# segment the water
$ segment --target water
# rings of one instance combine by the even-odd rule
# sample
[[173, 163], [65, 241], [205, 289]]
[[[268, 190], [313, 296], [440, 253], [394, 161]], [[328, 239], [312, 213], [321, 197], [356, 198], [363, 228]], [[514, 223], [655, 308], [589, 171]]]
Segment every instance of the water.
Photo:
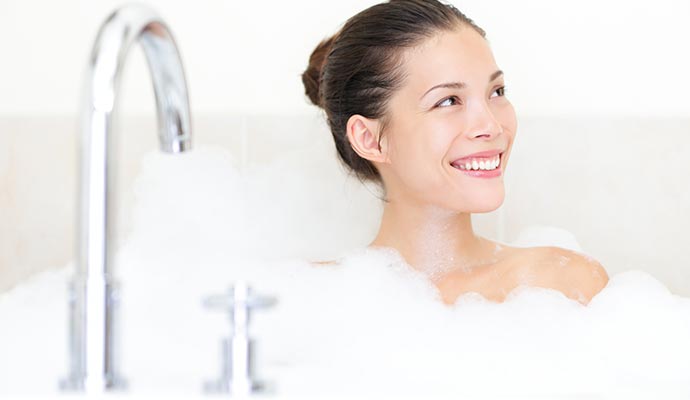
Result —
[[[250, 326], [258, 345], [257, 373], [274, 384], [276, 394], [288, 396], [359, 395], [519, 394], [570, 395], [644, 393], [684, 396], [690, 394], [690, 345], [690, 299], [675, 296], [649, 274], [633, 270], [611, 276], [608, 286], [585, 307], [552, 289], [519, 287], [502, 304], [490, 303], [474, 292], [462, 296], [453, 307], [441, 303], [435, 290], [423, 276], [406, 266], [395, 252], [367, 250], [360, 246], [341, 257], [339, 265], [314, 267], [299, 256], [307, 254], [311, 260], [340, 247], [353, 236], [361, 236], [376, 223], [357, 213], [352, 197], [328, 198], [343, 183], [318, 181], [318, 170], [305, 165], [301, 173], [292, 173], [296, 166], [272, 165], [240, 174], [229, 156], [219, 149], [200, 149], [188, 155], [173, 157], [155, 154], [147, 158], [135, 189], [136, 200], [127, 234], [116, 257], [123, 286], [123, 370], [133, 393], [199, 394], [203, 383], [219, 374], [220, 338], [230, 330], [226, 315], [202, 308], [203, 297], [225, 291], [234, 280], [247, 279], [258, 292], [278, 297], [277, 307], [256, 313]], [[0, 393], [54, 393], [58, 379], [66, 370], [66, 280], [69, 275], [67, 268], [42, 274], [0, 297]], [[525, 230], [515, 245], [558, 245], [580, 251], [574, 236], [556, 228], [535, 227]], [[362, 223], [347, 232], [342, 227]]]

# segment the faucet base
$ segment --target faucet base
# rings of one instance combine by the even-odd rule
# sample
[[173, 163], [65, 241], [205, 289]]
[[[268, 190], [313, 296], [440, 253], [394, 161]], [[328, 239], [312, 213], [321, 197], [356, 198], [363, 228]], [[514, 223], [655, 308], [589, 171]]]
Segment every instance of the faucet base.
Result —
[[[82, 392], [86, 391], [86, 386], [83, 377], [71, 376], [60, 381], [59, 386], [60, 391], [65, 392]], [[119, 377], [114, 378], [108, 378], [104, 386], [101, 390], [106, 391], [120, 392], [127, 390], [128, 386], [127, 381]]]
[[229, 394], [232, 396], [243, 396], [255, 394], [268, 394], [273, 393], [273, 386], [269, 383], [260, 381], [242, 382], [242, 384], [223, 379], [215, 381], [209, 381], [204, 384], [204, 392], [208, 394]]
[[127, 380], [121, 377], [109, 377], [106, 382], [106, 390], [111, 391], [117, 392], [124, 391], [128, 389], [128, 384]]
[[59, 382], [59, 387], [60, 391], [67, 392], [79, 392], [84, 391], [84, 383], [80, 378], [76, 377], [69, 377], [64, 379]]

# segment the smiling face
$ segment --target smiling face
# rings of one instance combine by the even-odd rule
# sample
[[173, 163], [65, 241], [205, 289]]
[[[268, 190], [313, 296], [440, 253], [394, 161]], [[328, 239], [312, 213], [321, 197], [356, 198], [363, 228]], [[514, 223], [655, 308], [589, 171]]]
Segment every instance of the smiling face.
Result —
[[461, 212], [477, 213], [493, 211], [502, 204], [504, 197], [503, 173], [507, 164], [517, 125], [514, 109], [504, 94], [504, 80], [486, 40], [472, 28], [460, 27], [456, 30], [441, 33], [405, 53], [403, 61], [405, 80], [402, 86], [391, 98], [388, 104], [387, 123], [383, 137], [383, 148], [387, 161], [376, 163], [384, 182], [388, 199], [392, 201], [406, 200], [422, 204], [430, 204], [449, 210]]

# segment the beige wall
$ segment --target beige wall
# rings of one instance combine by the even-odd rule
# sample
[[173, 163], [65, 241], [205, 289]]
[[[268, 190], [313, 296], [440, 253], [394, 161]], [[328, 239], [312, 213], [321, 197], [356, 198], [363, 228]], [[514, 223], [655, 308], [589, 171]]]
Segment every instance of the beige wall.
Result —
[[[568, 1], [538, 0], [450, 0], [486, 30], [499, 67], [506, 72], [507, 93], [522, 116], [559, 115], [563, 116], [600, 115], [690, 116], [686, 95], [690, 90], [690, 54], [685, 50], [690, 32], [690, 3], [686, 0], [590, 0]], [[336, 31], [352, 15], [380, 0], [303, 0], [221, 1], [147, 0], [170, 25], [181, 50], [189, 83], [194, 113], [276, 113], [287, 115], [308, 113], [312, 109], [304, 100], [300, 75], [306, 66], [310, 53], [319, 41]], [[75, 114], [87, 58], [99, 26], [113, 9], [127, 2], [120, 0], [1, 0], [0, 5], [0, 48], [3, 52], [0, 70], [0, 115]], [[150, 86], [141, 53], [138, 49], [128, 62], [129, 76], [122, 82], [128, 97], [123, 109], [139, 113], [151, 113]]]
[[[532, 225], [556, 226], [572, 232], [587, 252], [600, 260], [611, 273], [631, 269], [645, 269], [676, 293], [690, 297], [690, 254], [685, 251], [687, 240], [684, 228], [690, 225], [690, 187], [687, 160], [690, 156], [690, 119], [606, 119], [522, 118], [506, 181], [508, 198], [500, 210], [476, 218], [479, 233], [499, 240], [512, 241], [522, 228]], [[76, 185], [76, 117], [0, 117], [0, 201], [0, 291], [5, 290], [31, 274], [44, 269], [64, 266], [73, 256], [74, 217]], [[287, 162], [308, 158], [324, 168], [314, 177], [328, 182], [347, 179], [336, 161], [330, 136], [319, 114], [298, 116], [197, 116], [194, 120], [196, 145], [219, 145], [233, 153], [241, 168], [277, 163], [298, 173], [300, 168], [312, 168], [314, 163]], [[139, 170], [142, 156], [156, 147], [155, 117], [125, 117], [120, 125], [118, 200], [120, 205], [119, 232], [124, 235], [128, 228], [128, 212], [132, 206], [132, 183]], [[376, 225], [380, 207], [377, 199], [361, 186], [351, 183], [353, 215], [358, 215], [358, 226], [340, 227], [343, 240], [323, 251], [332, 254], [365, 244]]]

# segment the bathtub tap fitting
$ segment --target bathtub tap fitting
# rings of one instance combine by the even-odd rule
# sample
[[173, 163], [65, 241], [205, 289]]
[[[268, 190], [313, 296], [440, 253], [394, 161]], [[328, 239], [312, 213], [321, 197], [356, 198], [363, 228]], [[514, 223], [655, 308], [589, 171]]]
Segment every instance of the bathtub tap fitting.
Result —
[[125, 382], [118, 370], [117, 328], [118, 322], [115, 311], [118, 300], [118, 292], [113, 262], [112, 239], [114, 215], [113, 192], [112, 184], [116, 160], [114, 156], [112, 124], [122, 69], [129, 50], [135, 42], [142, 45], [151, 73], [157, 108], [160, 145], [163, 151], [177, 153], [191, 149], [190, 115], [185, 77], [177, 47], [168, 28], [155, 12], [141, 5], [128, 5], [117, 10], [109, 16], [101, 27], [92, 50], [86, 75], [80, 144], [80, 175], [76, 272], [70, 284], [69, 374], [60, 386], [65, 390], [95, 392], [125, 388]]
[[238, 281], [228, 294], [209, 297], [204, 302], [205, 306], [212, 309], [219, 309], [228, 313], [232, 325], [230, 337], [222, 340], [222, 367], [220, 379], [205, 383], [205, 389], [206, 393], [228, 394], [235, 396], [244, 396], [256, 393], [266, 392], [272, 390], [266, 382], [258, 381], [255, 376], [254, 341], [249, 337], [248, 328], [250, 317], [250, 312], [255, 309], [270, 307], [277, 301], [273, 298], [257, 296], [251, 290], [245, 281]]

